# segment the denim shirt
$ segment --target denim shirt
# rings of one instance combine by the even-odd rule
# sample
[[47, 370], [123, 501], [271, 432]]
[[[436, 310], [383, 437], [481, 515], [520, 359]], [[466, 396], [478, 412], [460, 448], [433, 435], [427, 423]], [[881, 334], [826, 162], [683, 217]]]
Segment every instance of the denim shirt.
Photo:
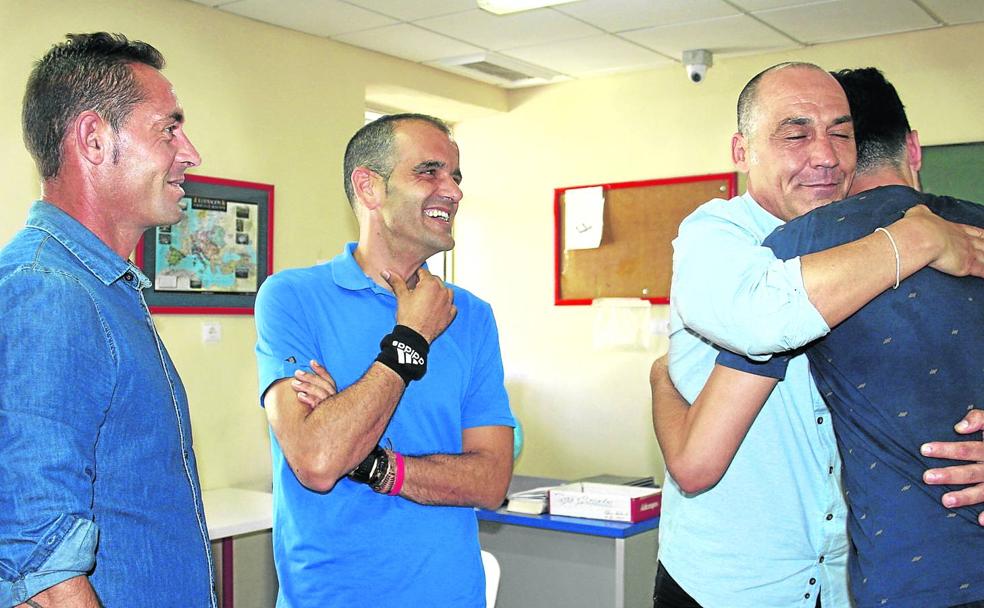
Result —
[[86, 574], [104, 606], [215, 606], [210, 548], [197, 474], [186, 394], [172, 362], [158, 336], [140, 290], [150, 284], [146, 277], [73, 218], [46, 202], [33, 204], [25, 227], [0, 253], [0, 462], [0, 607], [15, 605], [68, 578]]

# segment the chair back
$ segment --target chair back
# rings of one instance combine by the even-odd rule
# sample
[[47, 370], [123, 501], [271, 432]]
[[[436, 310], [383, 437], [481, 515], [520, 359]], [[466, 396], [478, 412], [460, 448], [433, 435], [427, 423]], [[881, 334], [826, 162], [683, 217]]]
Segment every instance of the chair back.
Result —
[[499, 564], [494, 555], [482, 549], [481, 556], [485, 572], [486, 584], [486, 602], [487, 608], [494, 608], [496, 601], [501, 572]]

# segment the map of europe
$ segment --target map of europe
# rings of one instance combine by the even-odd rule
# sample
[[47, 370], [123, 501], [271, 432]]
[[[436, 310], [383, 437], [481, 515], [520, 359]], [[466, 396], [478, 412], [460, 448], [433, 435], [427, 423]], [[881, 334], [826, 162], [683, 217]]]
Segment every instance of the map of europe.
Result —
[[156, 235], [155, 291], [199, 291], [237, 293], [255, 293], [257, 289], [258, 206], [254, 204], [200, 197], [185, 197], [179, 202], [184, 210], [184, 218], [174, 226], [158, 227]]

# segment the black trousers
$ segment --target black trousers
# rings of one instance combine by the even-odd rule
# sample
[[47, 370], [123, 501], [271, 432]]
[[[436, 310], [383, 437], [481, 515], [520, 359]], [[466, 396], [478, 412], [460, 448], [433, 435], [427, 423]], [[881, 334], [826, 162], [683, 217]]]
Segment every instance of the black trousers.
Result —
[[[662, 565], [658, 563], [653, 595], [653, 608], [702, 608], [690, 595], [679, 586]], [[968, 605], [954, 608], [984, 608], [984, 606]], [[817, 597], [816, 608], [821, 608], [820, 597]]]
[[702, 608], [687, 592], [683, 590], [669, 574], [660, 562], [659, 562], [654, 586], [653, 599], [653, 608]]

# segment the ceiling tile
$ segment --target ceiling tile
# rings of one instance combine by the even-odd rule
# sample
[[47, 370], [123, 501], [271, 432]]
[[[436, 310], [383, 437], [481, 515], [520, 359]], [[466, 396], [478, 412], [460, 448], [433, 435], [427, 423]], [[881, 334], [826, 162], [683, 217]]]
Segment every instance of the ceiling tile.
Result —
[[497, 50], [592, 36], [600, 33], [598, 29], [583, 23], [569, 16], [550, 9], [542, 9], [500, 16], [478, 9], [435, 18], [416, 21], [416, 25], [492, 50]]
[[673, 60], [611, 35], [602, 35], [589, 38], [558, 42], [503, 51], [504, 54], [572, 76], [585, 76], [595, 74], [642, 69], [673, 63]]
[[404, 0], [343, 0], [347, 2], [403, 21], [411, 21], [475, 9], [477, 0], [415, 0], [411, 2]]
[[707, 49], [718, 55], [735, 55], [759, 52], [767, 52], [800, 46], [793, 41], [748, 16], [742, 15], [709, 20], [647, 29], [624, 33], [620, 36], [672, 57], [680, 58], [684, 50], [693, 49]]
[[979, 1], [959, 0], [923, 0], [922, 4], [947, 24], [960, 24], [984, 21], [984, 2]]
[[393, 23], [392, 19], [337, 0], [321, 0], [317, 2], [306, 0], [243, 0], [220, 7], [221, 10], [302, 32], [327, 37], [342, 33], [363, 30]]
[[427, 61], [482, 52], [480, 48], [404, 23], [375, 29], [336, 36], [335, 39], [341, 42], [418, 62]]
[[584, 0], [576, 3], [558, 6], [553, 9], [568, 14], [610, 32], [619, 32], [643, 28], [738, 14], [736, 10], [720, 0], [622, 0], [615, 2], [608, 0]]
[[819, 4], [755, 12], [756, 17], [786, 33], [797, 40], [807, 44], [853, 39], [934, 27], [938, 24], [921, 8], [908, 0], [836, 0]]
[[755, 11], [779, 8], [791, 7], [828, 2], [831, 0], [731, 0], [732, 4], [746, 11]]

